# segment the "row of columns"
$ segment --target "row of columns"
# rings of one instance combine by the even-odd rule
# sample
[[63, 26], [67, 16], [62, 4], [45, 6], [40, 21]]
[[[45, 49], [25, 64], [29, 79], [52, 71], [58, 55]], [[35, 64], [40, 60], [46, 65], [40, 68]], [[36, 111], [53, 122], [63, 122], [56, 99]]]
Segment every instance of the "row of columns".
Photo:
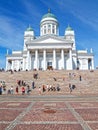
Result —
[[[28, 55], [24, 57], [23, 55], [23, 64], [24, 65], [20, 66], [20, 60], [18, 61], [19, 60], [15, 61], [17, 60], [11, 60], [11, 64], [8, 60], [7, 58], [6, 61], [6, 70], [10, 69], [14, 70], [12, 69], [19, 69], [20, 67], [24, 69], [22, 70], [27, 70], [25, 69], [29, 70], [34, 69], [34, 68], [39, 69], [39, 57], [38, 50], [35, 50], [35, 55], [34, 59], [33, 68], [32, 67], [32, 55], [28, 49], [27, 54]], [[73, 68], [72, 55], [72, 51], [73, 50], [69, 49], [69, 54], [67, 55], [69, 55], [67, 60], [66, 62], [68, 63], [65, 63], [64, 49], [61, 49], [61, 56], [59, 65], [57, 65], [57, 61], [58, 63], [56, 53], [56, 49], [53, 49], [53, 56], [51, 60], [52, 60], [52, 67], [55, 69], [65, 69], [65, 65], [67, 70], [72, 70]], [[47, 52], [44, 48], [43, 50], [43, 59], [41, 64], [41, 68], [42, 66], [43, 70], [46, 70], [47, 68], [47, 55], [46, 57]], [[91, 65], [90, 69], [94, 69], [94, 59], [92, 56], [91, 61]], [[85, 66], [88, 70], [89, 69], [88, 66], [89, 65]], [[15, 62], [17, 62], [17, 66], [15, 66]], [[59, 68], [55, 68], [57, 67], [59, 66]]]
[[[39, 69], [39, 62], [38, 57], [39, 59], [38, 54], [38, 50], [35, 50], [35, 54], [34, 67], [35, 69]], [[27, 62], [26, 67], [28, 70], [32, 69], [31, 66], [31, 55], [29, 50], [27, 53]], [[46, 53], [47, 53], [45, 49], [43, 51], [43, 67], [42, 65], [43, 70], [46, 70], [47, 68], [47, 61], [46, 63], [47, 59]], [[52, 62], [52, 66], [55, 70], [56, 68], [56, 49], [53, 49], [53, 55]], [[64, 54], [64, 49], [61, 49], [61, 65], [64, 70], [64, 65], [65, 67], [64, 62], [65, 59]], [[70, 65], [68, 66], [70, 70], [71, 68], [72, 70], [72, 51], [70, 48], [69, 53], [69, 60], [70, 64], [69, 62]]]

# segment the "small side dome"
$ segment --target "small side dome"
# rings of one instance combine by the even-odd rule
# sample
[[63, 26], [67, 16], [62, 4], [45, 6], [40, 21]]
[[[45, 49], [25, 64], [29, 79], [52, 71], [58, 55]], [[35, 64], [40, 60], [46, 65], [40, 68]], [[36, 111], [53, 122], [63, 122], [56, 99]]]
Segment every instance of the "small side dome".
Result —
[[68, 24], [68, 28], [67, 26], [66, 31], [73, 31], [73, 30]]
[[65, 30], [65, 35], [68, 40], [70, 36], [71, 39], [73, 35], [74, 37], [74, 31], [68, 24], [68, 26]]
[[28, 31], [33, 31], [33, 29], [29, 24], [29, 27], [25, 30]]
[[34, 36], [34, 31], [30, 25], [29, 26], [24, 33], [24, 36], [30, 37], [34, 37], [35, 35]]

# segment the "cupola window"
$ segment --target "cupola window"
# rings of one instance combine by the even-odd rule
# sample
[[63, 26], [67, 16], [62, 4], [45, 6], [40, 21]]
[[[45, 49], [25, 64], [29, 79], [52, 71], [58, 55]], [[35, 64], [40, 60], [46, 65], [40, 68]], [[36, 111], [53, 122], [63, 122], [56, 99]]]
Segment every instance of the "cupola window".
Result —
[[46, 26], [44, 26], [44, 34], [46, 34]]
[[49, 23], [48, 28], [48, 34], [52, 33], [51, 32], [51, 25]]
[[55, 34], [55, 26], [53, 24], [52, 29], [52, 33]]

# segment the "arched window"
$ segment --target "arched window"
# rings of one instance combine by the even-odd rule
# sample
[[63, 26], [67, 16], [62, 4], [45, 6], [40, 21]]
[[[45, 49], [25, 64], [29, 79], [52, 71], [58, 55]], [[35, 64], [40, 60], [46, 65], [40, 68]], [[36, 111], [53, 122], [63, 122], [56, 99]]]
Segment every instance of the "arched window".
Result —
[[48, 28], [48, 34], [52, 33], [51, 32], [51, 25], [49, 23]]
[[46, 26], [44, 26], [44, 34], [46, 34]]
[[53, 24], [52, 29], [52, 33], [55, 34], [55, 26]]

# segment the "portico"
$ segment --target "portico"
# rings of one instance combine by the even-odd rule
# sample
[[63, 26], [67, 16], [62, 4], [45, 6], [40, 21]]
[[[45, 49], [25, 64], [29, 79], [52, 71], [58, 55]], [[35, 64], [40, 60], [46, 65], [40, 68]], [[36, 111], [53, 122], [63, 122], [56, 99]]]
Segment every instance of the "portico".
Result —
[[67, 68], [71, 70], [72, 70], [72, 65], [69, 66], [71, 67], [68, 66], [66, 60], [70, 58], [69, 62], [70, 60], [71, 64], [72, 62], [71, 54], [72, 56], [71, 51], [72, 50], [64, 49], [66, 50], [62, 49], [37, 49], [35, 50], [29, 51], [28, 54], [29, 52], [28, 60], [27, 60], [29, 64], [27, 69], [29, 70], [29, 69], [33, 70], [31, 69], [40, 69], [45, 70], [49, 68], [52, 69], [67, 69]]

